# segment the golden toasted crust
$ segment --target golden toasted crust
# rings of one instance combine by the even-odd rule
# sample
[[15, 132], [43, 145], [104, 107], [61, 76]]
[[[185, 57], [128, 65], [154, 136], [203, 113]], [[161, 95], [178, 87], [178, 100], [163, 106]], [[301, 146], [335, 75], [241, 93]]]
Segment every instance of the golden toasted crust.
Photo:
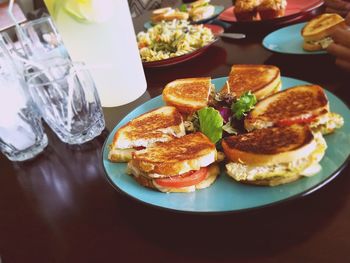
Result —
[[215, 182], [220, 172], [219, 166], [217, 164], [213, 164], [208, 167], [209, 168], [207, 178], [199, 183], [195, 185], [185, 187], [177, 188], [166, 188], [158, 186], [152, 178], [148, 178], [143, 176], [133, 176], [133, 177], [140, 185], [156, 190], [169, 193], [172, 192], [180, 192], [185, 193], [192, 192], [196, 190], [203, 189], [208, 187]]
[[132, 158], [132, 165], [136, 167], [142, 172], [148, 173], [150, 177], [164, 177], [173, 175], [182, 174], [191, 170], [197, 170], [201, 167], [204, 167], [212, 163], [216, 160], [216, 154], [217, 154], [215, 146], [206, 136], [199, 132], [197, 132], [163, 143], [156, 143], [144, 150], [134, 152]]
[[262, 129], [249, 133], [236, 136], [227, 137], [221, 142], [226, 156], [230, 161], [256, 165], [261, 164], [265, 165], [269, 164], [284, 163], [292, 161], [297, 158], [301, 158], [310, 154], [316, 147], [313, 135], [309, 127], [300, 125], [294, 125], [287, 127], [278, 127]]
[[179, 79], [168, 83], [164, 89], [162, 94], [164, 102], [168, 105], [174, 106], [182, 113], [186, 114], [190, 114], [208, 105], [209, 96], [211, 87], [211, 77], [204, 77], [202, 78], [193, 78]]
[[249, 131], [261, 127], [267, 127], [277, 125], [282, 121], [293, 120], [301, 118], [309, 118], [313, 116], [318, 116], [329, 112], [329, 105], [328, 100], [322, 88], [317, 85], [300, 85], [281, 91], [266, 98], [258, 102], [253, 110], [249, 113], [244, 122], [245, 128]]
[[157, 23], [163, 21], [171, 21], [175, 19], [180, 20], [188, 20], [189, 16], [189, 14], [188, 13], [175, 10], [170, 10], [170, 11], [158, 14], [154, 14], [151, 16], [151, 20], [153, 23]]
[[123, 126], [115, 133], [112, 145], [112, 148], [118, 148], [122, 149], [142, 146], [147, 147], [149, 143], [153, 143], [157, 141], [167, 141], [171, 139], [185, 135], [185, 130], [182, 117], [175, 107], [168, 106], [164, 106], [145, 113], [132, 120]]
[[240, 96], [247, 91], [250, 91], [255, 94], [258, 100], [259, 100], [279, 90], [275, 90], [280, 86], [280, 70], [276, 66], [268, 65], [233, 65], [230, 72], [227, 83], [224, 85], [220, 92], [224, 94], [229, 93], [234, 94], [239, 97]]
[[[318, 16], [311, 20], [302, 28], [301, 33], [302, 37], [303, 37], [305, 42], [308, 41], [313, 41], [320, 40], [328, 36], [339, 26], [344, 26], [344, 17], [343, 19], [340, 15], [333, 13], [326, 13]], [[308, 48], [308, 46], [305, 47]]]

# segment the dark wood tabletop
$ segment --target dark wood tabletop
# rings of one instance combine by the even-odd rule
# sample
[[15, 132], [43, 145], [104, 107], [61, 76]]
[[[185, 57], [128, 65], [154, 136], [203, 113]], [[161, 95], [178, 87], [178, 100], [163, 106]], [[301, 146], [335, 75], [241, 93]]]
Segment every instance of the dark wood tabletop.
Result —
[[[335, 179], [317, 191], [307, 196], [265, 208], [239, 213], [220, 215], [202, 215], [178, 213], [148, 206], [122, 195], [111, 186], [105, 177], [101, 154], [103, 143], [114, 126], [130, 111], [147, 100], [160, 94], [165, 84], [177, 78], [208, 76], [214, 78], [227, 76], [233, 64], [271, 64], [279, 67], [283, 76], [296, 78], [318, 84], [334, 93], [349, 105], [350, 101], [349, 88], [349, 73], [342, 72], [334, 64], [334, 59], [329, 55], [316, 55], [308, 56], [275, 54], [263, 48], [260, 42], [265, 35], [279, 26], [269, 25], [265, 27], [249, 28], [229, 26], [226, 31], [242, 30], [248, 34], [245, 40], [220, 40], [199, 57], [174, 66], [145, 70], [148, 86], [146, 93], [134, 102], [124, 106], [104, 109], [106, 129], [101, 136], [86, 144], [73, 147], [63, 143], [46, 127], [49, 138], [49, 145], [42, 154], [33, 160], [21, 163], [10, 162], [4, 156], [0, 155], [0, 255], [2, 263], [29, 262], [216, 262], [350, 262], [350, 168], [346, 167]], [[142, 30], [143, 24], [149, 17], [148, 13], [134, 20], [136, 32]], [[223, 3], [227, 8], [231, 1], [213, 1]], [[314, 13], [303, 17], [308, 20]]]

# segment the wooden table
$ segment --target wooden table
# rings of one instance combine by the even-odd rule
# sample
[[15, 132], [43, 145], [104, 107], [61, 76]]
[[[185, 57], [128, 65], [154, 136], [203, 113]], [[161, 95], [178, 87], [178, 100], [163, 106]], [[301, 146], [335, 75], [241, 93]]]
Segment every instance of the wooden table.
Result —
[[[106, 180], [101, 161], [101, 151], [103, 143], [111, 129], [131, 110], [151, 97], [158, 96], [166, 83], [177, 78], [206, 76], [217, 77], [227, 76], [233, 63], [264, 63], [278, 66], [284, 76], [292, 77], [318, 84], [330, 90], [346, 102], [350, 103], [349, 86], [349, 74], [341, 72], [334, 65], [332, 56], [298, 56], [274, 54], [263, 48], [260, 43], [265, 32], [250, 32], [246, 40], [221, 40], [201, 56], [185, 63], [167, 68], [145, 70], [148, 83], [147, 93], [133, 103], [120, 107], [104, 109], [107, 128], [104, 133], [93, 141], [80, 147], [71, 147], [62, 143], [47, 129], [50, 143], [44, 153], [32, 161], [24, 163], [13, 163], [0, 155], [0, 255], [3, 263], [26, 262], [260, 262], [350, 262], [350, 180], [348, 167], [335, 179], [323, 188], [306, 197], [263, 209], [237, 214], [206, 216], [173, 213], [147, 206], [118, 193]], [[146, 15], [135, 20], [135, 28], [140, 31], [146, 19]], [[224, 1], [228, 7], [230, 1]]]

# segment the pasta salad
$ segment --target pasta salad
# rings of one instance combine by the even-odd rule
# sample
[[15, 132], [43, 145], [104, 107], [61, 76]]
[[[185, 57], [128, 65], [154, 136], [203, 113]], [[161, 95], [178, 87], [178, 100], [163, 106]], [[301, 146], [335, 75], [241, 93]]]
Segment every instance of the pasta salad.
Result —
[[149, 28], [147, 32], [140, 32], [137, 36], [138, 45], [142, 61], [146, 62], [162, 60], [186, 54], [207, 45], [213, 41], [214, 41], [214, 36], [211, 30], [201, 25], [190, 25], [189, 21], [181, 20], [174, 20], [169, 22], [163, 21], [153, 27]]

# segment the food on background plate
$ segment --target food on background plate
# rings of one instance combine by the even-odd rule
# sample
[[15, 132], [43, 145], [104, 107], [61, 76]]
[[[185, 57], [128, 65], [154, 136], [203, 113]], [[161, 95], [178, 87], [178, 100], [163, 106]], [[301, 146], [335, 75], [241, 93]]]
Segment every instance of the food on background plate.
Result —
[[112, 144], [110, 145], [110, 149], [108, 157], [109, 160], [115, 162], [126, 162], [130, 160], [133, 152], [147, 147], [153, 143], [158, 142], [165, 142], [185, 135], [185, 129], [182, 117], [175, 107], [167, 106], [163, 106], [143, 114], [124, 125], [115, 133]]
[[232, 66], [228, 79], [226, 83], [219, 93], [220, 95], [231, 94], [238, 97], [250, 90], [256, 97], [259, 100], [280, 90], [281, 84], [280, 71], [278, 67], [270, 65], [242, 65], [238, 64]]
[[239, 182], [258, 185], [263, 185], [274, 186], [292, 182], [298, 179], [302, 176], [311, 176], [317, 173], [321, 170], [319, 163], [323, 157], [327, 146], [325, 141], [320, 133], [312, 133], [308, 126], [296, 125], [291, 126], [267, 128], [236, 136], [227, 137], [223, 139], [222, 144], [228, 163], [226, 164], [227, 174], [234, 179]]
[[194, 2], [189, 5], [188, 10], [191, 20], [195, 22], [205, 19], [209, 18], [209, 17], [213, 16], [213, 15], [215, 11], [215, 7], [212, 5], [210, 5], [210, 0], [199, 0]]
[[340, 15], [333, 13], [325, 13], [314, 18], [307, 23], [301, 30], [301, 34], [304, 40], [303, 45], [303, 49], [307, 51], [317, 51], [325, 49], [330, 45], [333, 41], [330, 35], [336, 28], [341, 27], [346, 27], [344, 20]]
[[137, 40], [141, 58], [143, 62], [157, 61], [183, 55], [192, 52], [209, 44], [215, 40], [214, 36], [211, 30], [201, 25], [190, 25], [188, 21], [178, 20], [174, 20], [170, 22], [161, 21], [162, 22], [148, 29], [147, 32], [139, 32], [137, 35]]
[[266, 98], [258, 102], [253, 110], [249, 113], [244, 122], [245, 127], [248, 131], [275, 126], [287, 126], [297, 123], [309, 125], [312, 130], [323, 134], [327, 134], [342, 126], [344, 121], [342, 117], [335, 113], [331, 113], [329, 107], [329, 103], [326, 95], [321, 87], [317, 85], [300, 85], [281, 91]]
[[287, 4], [287, 0], [263, 0], [259, 6], [258, 5], [257, 10], [261, 19], [262, 20], [271, 19], [284, 16]]
[[237, 21], [251, 21], [271, 19], [283, 16], [285, 12], [287, 5], [287, 0], [236, 0], [235, 3], [234, 13], [236, 17]]
[[137, 182], [144, 186], [164, 192], [192, 192], [198, 189], [209, 187], [216, 179], [219, 173], [219, 167], [215, 163], [217, 156], [217, 152], [215, 146], [206, 136], [199, 132], [197, 132], [166, 142], [158, 142], [144, 150], [138, 151], [133, 153], [132, 159], [128, 164], [128, 173], [132, 174]]
[[151, 17], [151, 21], [156, 24], [162, 21], [171, 21], [176, 19], [177, 20], [188, 20], [189, 16], [190, 15], [186, 12], [183, 12], [179, 10], [171, 8], [172, 7], [164, 7], [166, 8], [162, 8], [154, 10], [153, 11]]
[[235, 3], [234, 13], [236, 17], [237, 21], [252, 21], [259, 20], [257, 9], [258, 3], [261, 1], [255, 0], [236, 0]]
[[207, 106], [209, 101], [209, 96], [213, 89], [215, 92], [215, 87], [212, 85], [210, 77], [202, 77], [200, 78], [194, 78], [178, 79], [171, 82], [166, 85], [162, 93], [163, 101], [168, 105], [176, 107], [181, 113], [185, 116], [192, 114], [198, 110]]

